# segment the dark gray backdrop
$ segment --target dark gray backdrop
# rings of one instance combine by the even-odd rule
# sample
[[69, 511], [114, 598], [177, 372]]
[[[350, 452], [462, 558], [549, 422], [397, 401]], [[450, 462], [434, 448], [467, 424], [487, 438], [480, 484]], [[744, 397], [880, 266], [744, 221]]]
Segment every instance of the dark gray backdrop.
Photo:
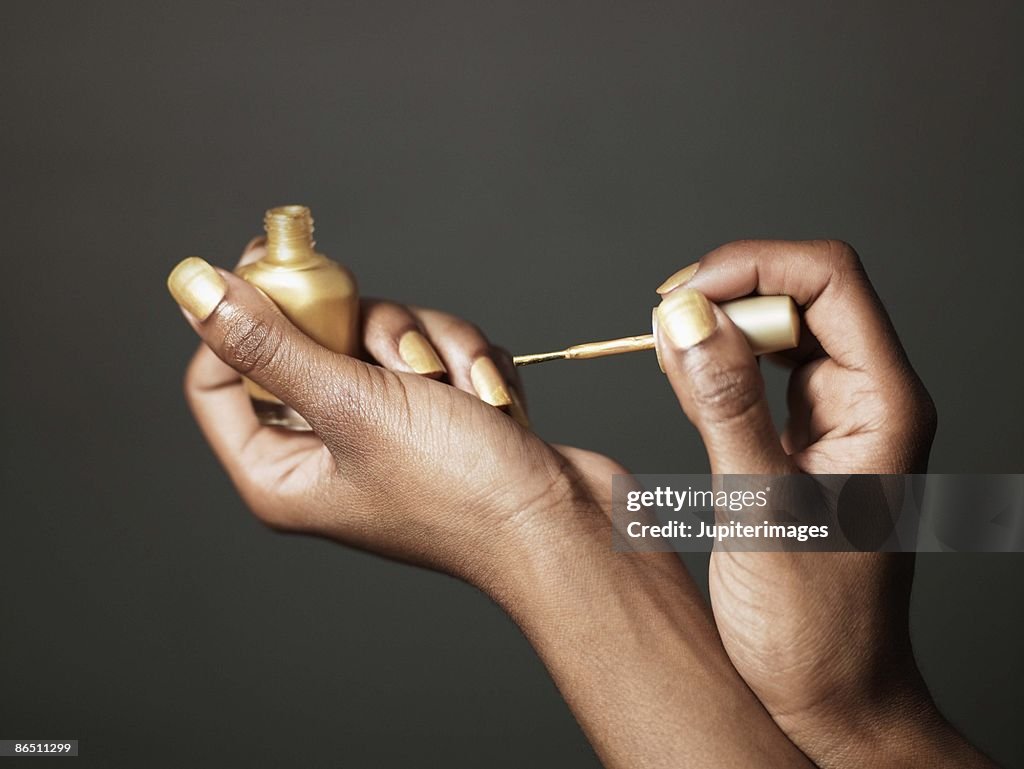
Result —
[[[166, 272], [192, 252], [229, 267], [270, 204], [311, 204], [323, 250], [353, 267], [366, 292], [446, 308], [473, 319], [515, 352], [645, 330], [659, 281], [716, 244], [741, 237], [838, 237], [856, 244], [941, 412], [933, 470], [1020, 471], [1024, 452], [1020, 326], [1022, 171], [1022, 14], [1009, 3], [765, 3], [728, 1], [702, 3], [23, 3], [6, 6], [0, 30], [3, 204], [3, 505], [0, 533], [0, 738], [80, 738], [83, 764], [101, 766], [593, 766], [597, 762], [533, 653], [514, 627], [481, 596], [449, 579], [320, 542], [271, 534], [249, 518], [193, 426], [179, 391], [183, 366], [196, 341], [164, 290]], [[1009, 765], [1024, 766], [1021, 631], [1022, 557], [941, 555], [920, 558], [912, 625], [922, 667], [944, 711], [975, 740]], [[649, 354], [526, 371], [537, 429], [546, 437], [610, 452], [638, 472], [702, 471], [706, 460]]]

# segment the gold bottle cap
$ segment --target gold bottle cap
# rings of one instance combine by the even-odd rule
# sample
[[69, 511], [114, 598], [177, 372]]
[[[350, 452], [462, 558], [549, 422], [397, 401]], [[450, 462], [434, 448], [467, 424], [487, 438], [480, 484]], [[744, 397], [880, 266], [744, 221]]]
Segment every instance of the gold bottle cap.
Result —
[[754, 296], [723, 303], [719, 307], [745, 335], [755, 355], [761, 355], [793, 348], [798, 345], [800, 334], [800, 318], [795, 302], [788, 296]]

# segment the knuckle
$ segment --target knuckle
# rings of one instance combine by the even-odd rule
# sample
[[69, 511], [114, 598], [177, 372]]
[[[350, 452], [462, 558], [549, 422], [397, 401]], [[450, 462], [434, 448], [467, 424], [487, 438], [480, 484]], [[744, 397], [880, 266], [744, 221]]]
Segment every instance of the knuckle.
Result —
[[732, 421], [743, 418], [755, 408], [763, 396], [763, 382], [758, 373], [749, 367], [725, 367], [710, 360], [700, 362], [694, 371], [691, 380], [690, 392], [694, 404], [699, 411], [706, 416], [717, 421]]
[[400, 322], [405, 321], [409, 313], [406, 307], [391, 300], [382, 299], [380, 300], [375, 300], [368, 315], [367, 320], [373, 323], [379, 323], [388, 326], [388, 322], [396, 319]]
[[825, 241], [827, 256], [837, 272], [849, 272], [861, 270], [862, 266], [860, 258], [857, 252], [852, 245], [847, 242], [840, 240], [829, 239]]
[[938, 427], [938, 412], [934, 401], [922, 383], [917, 385], [912, 396], [912, 407], [908, 410], [912, 416], [912, 425], [921, 436], [929, 441], [933, 439]]
[[933, 400], [929, 394], [925, 392], [924, 401], [922, 407], [923, 411], [921, 417], [921, 422], [925, 427], [929, 435], [934, 436], [937, 430], [939, 421], [938, 410]]
[[268, 500], [266, 494], [258, 495], [254, 493], [243, 495], [243, 500], [255, 519], [270, 530], [281, 533], [293, 531], [297, 528], [296, 521], [289, 513], [287, 507], [274, 500]]
[[240, 497], [255, 519], [272, 530], [281, 532], [297, 530], [300, 526], [303, 517], [297, 514], [296, 508], [300, 503], [300, 498], [284, 493], [282, 489], [283, 482], [282, 475], [254, 458], [233, 476], [233, 480]]
[[895, 378], [879, 381], [876, 386], [880, 389], [881, 414], [887, 424], [900, 431], [929, 441], [933, 438], [938, 426], [938, 413], [935, 403], [927, 389], [914, 372], [909, 369], [897, 372]]
[[227, 361], [242, 374], [258, 373], [269, 369], [279, 356], [283, 345], [284, 337], [279, 324], [264, 317], [238, 314], [225, 320], [222, 349]]
[[727, 243], [725, 247], [732, 250], [748, 250], [756, 245], [761, 241], [751, 238], [741, 238]]
[[475, 323], [468, 321], [462, 321], [465, 325], [466, 333], [475, 337], [481, 340], [486, 340], [487, 337], [483, 330]]
[[928, 456], [938, 427], [938, 413], [932, 398], [920, 383], [913, 382], [899, 390], [897, 396], [888, 398], [883, 403], [879, 413], [878, 422], [895, 447], [893, 451], [895, 472], [924, 472], [927, 467]]
[[714, 249], [701, 260], [702, 265], [706, 258], [710, 257], [727, 261], [735, 256], [748, 252], [758, 244], [759, 240], [747, 238], [726, 242]]

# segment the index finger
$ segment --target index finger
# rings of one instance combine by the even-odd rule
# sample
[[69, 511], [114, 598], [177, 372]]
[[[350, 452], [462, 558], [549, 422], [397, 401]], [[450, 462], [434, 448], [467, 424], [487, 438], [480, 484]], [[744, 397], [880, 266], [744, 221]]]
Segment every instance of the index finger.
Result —
[[841, 241], [815, 240], [811, 241], [739, 241], [727, 244], [702, 257], [696, 272], [685, 285], [701, 292], [711, 301], [720, 302], [754, 293], [765, 295], [789, 295], [801, 306], [807, 327], [830, 357], [844, 367], [861, 369], [892, 365], [904, 360], [904, 354], [893, 326], [854, 249]]

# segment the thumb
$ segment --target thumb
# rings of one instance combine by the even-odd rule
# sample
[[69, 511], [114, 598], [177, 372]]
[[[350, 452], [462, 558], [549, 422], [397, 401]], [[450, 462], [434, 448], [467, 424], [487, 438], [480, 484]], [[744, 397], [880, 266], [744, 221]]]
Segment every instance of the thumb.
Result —
[[665, 296], [655, 313], [655, 338], [661, 363], [685, 413], [698, 430], [708, 453], [713, 474], [779, 474], [792, 471], [793, 465], [783, 449], [764, 394], [764, 383], [755, 357], [746, 339], [725, 313], [694, 289], [678, 288]]
[[234, 369], [265, 389], [301, 414], [319, 434], [338, 431], [340, 421], [349, 421], [363, 411], [360, 405], [373, 397], [365, 391], [374, 385], [375, 373], [370, 366], [354, 358], [335, 353], [319, 345], [293, 325], [264, 294], [242, 279], [228, 272], [215, 269], [199, 257], [189, 257], [177, 265], [168, 277], [168, 288], [195, 330], [216, 355]]

